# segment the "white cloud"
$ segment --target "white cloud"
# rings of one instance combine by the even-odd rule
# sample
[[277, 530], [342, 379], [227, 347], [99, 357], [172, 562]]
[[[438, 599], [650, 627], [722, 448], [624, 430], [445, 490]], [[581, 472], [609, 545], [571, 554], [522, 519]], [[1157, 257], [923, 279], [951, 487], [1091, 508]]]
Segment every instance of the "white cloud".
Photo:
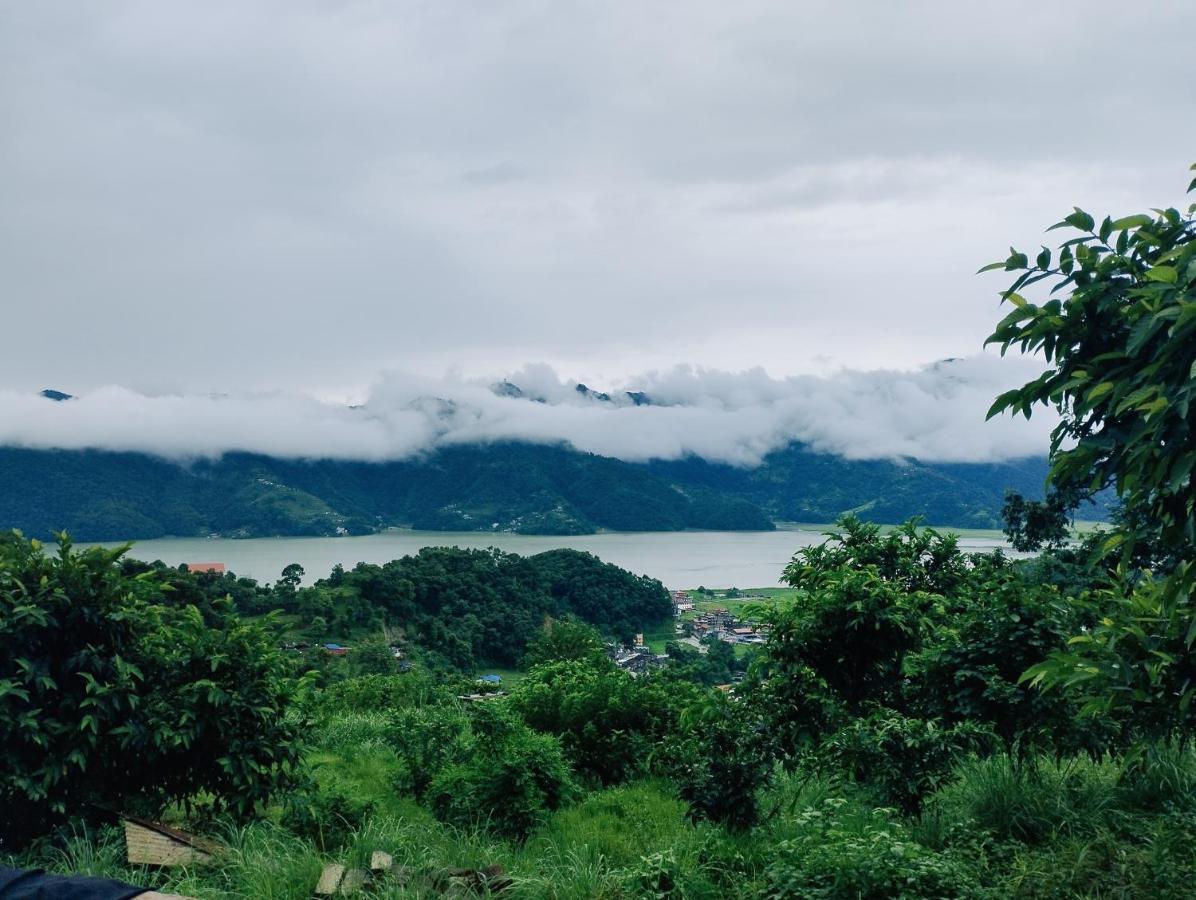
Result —
[[[988, 461], [1045, 454], [1052, 419], [1044, 410], [1028, 422], [1003, 418], [984, 423], [984, 414], [995, 395], [1037, 372], [1030, 363], [982, 355], [912, 370], [841, 371], [829, 376], [770, 377], [762, 368], [736, 372], [686, 367], [646, 373], [613, 385], [590, 385], [609, 394], [609, 402], [578, 391], [577, 384], [543, 365], [529, 365], [505, 377], [523, 391], [524, 397], [500, 397], [491, 386], [502, 379], [429, 378], [390, 372], [375, 380], [364, 403], [352, 407], [297, 394], [148, 395], [117, 387], [104, 388], [63, 403], [12, 390], [0, 392], [0, 445], [135, 450], [181, 459], [239, 450], [286, 457], [380, 460], [405, 458], [448, 445], [501, 441], [566, 442], [579, 449], [626, 460], [673, 459], [689, 455], [741, 465], [755, 465], [769, 452], [796, 441], [820, 451], [857, 459], [910, 457], [939, 461]], [[626, 391], [643, 391], [652, 403], [637, 406]]]

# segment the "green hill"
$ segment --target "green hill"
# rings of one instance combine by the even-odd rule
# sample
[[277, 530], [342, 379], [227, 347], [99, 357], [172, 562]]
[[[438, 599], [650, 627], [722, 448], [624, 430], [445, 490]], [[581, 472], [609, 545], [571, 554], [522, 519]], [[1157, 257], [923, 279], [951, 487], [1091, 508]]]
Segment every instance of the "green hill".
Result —
[[771, 530], [774, 521], [826, 522], [849, 510], [874, 521], [896, 522], [918, 514], [931, 523], [961, 527], [996, 527], [1005, 490], [1013, 487], [1028, 496], [1040, 495], [1046, 463], [1034, 458], [999, 464], [947, 464], [884, 460], [849, 460], [794, 445], [770, 454], [758, 468], [739, 468], [694, 458], [634, 464], [556, 446], [506, 443], [445, 448], [422, 458], [384, 463], [285, 460], [240, 453], [182, 464], [139, 453], [0, 448], [0, 523], [38, 537], [65, 529], [81, 540], [113, 540], [174, 535], [262, 536], [366, 533], [394, 525], [436, 530], [499, 530], [530, 534], [581, 534], [601, 529], [660, 531], [688, 529]]

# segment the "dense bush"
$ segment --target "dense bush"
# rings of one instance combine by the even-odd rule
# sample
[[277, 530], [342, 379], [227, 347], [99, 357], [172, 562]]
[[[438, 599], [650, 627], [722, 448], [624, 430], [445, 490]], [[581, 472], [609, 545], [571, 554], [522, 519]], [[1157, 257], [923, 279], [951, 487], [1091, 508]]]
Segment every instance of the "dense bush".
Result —
[[869, 704], [899, 705], [901, 701], [902, 667], [906, 654], [919, 647], [926, 629], [925, 619], [935, 598], [922, 592], [904, 593], [872, 569], [844, 568], [828, 573], [823, 584], [805, 594], [789, 608], [773, 614], [769, 639], [767, 664], [773, 677], [784, 678], [788, 670], [807, 667], [849, 712], [857, 713]]
[[798, 835], [782, 842], [776, 847], [776, 858], [766, 873], [766, 886], [760, 896], [780, 900], [944, 900], [982, 896], [974, 879], [962, 862], [923, 847], [903, 833], [900, 825], [878, 815], [853, 821], [842, 813], [845, 801], [833, 798], [818, 808], [809, 808], [797, 816]]
[[766, 785], [773, 766], [771, 744], [766, 721], [752, 708], [717, 692], [703, 705], [690, 711], [685, 720], [686, 730], [674, 738], [669, 754], [672, 774], [677, 784], [679, 796], [690, 804], [689, 815], [692, 820], [709, 820], [723, 825], [731, 832], [744, 831], [757, 823], [760, 815], [759, 792]]
[[469, 720], [456, 704], [437, 704], [409, 708], [391, 714], [388, 730], [389, 743], [401, 759], [402, 771], [394, 786], [422, 800], [431, 783], [446, 767], [465, 763], [474, 754], [486, 751], [473, 743]]
[[990, 749], [993, 735], [980, 725], [967, 722], [947, 728], [934, 720], [910, 718], [889, 710], [878, 710], [869, 716], [854, 720], [822, 741], [815, 755], [819, 769], [833, 776], [839, 774], [874, 788], [886, 804], [897, 806], [908, 815], [917, 812], [924, 798], [947, 777], [956, 762], [970, 752]]
[[792, 605], [772, 610], [770, 638], [745, 687], [745, 695], [767, 721], [779, 758], [791, 767], [812, 767], [867, 783], [888, 802], [913, 813], [964, 753], [989, 753], [999, 744], [1023, 756], [1042, 750], [1059, 754], [1102, 752], [1122, 739], [1120, 722], [1106, 710], [1080, 717], [1073, 694], [1043, 693], [1025, 681], [1025, 673], [1067, 648], [1071, 635], [1087, 622], [1091, 641], [1102, 632], [1084, 606], [1061, 596], [1054, 586], [1031, 583], [1001, 553], [964, 555], [953, 540], [909, 524], [888, 534], [847, 517], [824, 545], [801, 549], [785, 573], [799, 593]]
[[228, 601], [211, 603], [206, 611], [169, 603], [151, 574], [128, 578], [119, 567], [124, 549], [76, 552], [64, 537], [55, 555], [47, 555], [40, 544], [14, 535], [0, 541], [0, 640], [7, 649], [0, 659], [0, 842], [21, 842], [67, 820], [88, 817], [105, 808], [155, 812], [171, 801], [189, 801], [203, 791], [217, 807], [243, 815], [289, 782], [298, 753], [296, 726], [281, 714], [291, 689], [285, 664], [269, 626], [238, 619]]
[[457, 825], [481, 825], [512, 838], [523, 839], [555, 810], [574, 796], [576, 789], [559, 743], [553, 736], [535, 733], [499, 705], [482, 704], [472, 712], [474, 747], [468, 759], [442, 768], [428, 786], [427, 794], [430, 807], [440, 820]]
[[1029, 669], [1064, 647], [1083, 617], [1079, 609], [1053, 589], [1029, 584], [1007, 567], [972, 582], [976, 588], [954, 598], [948, 617], [926, 633], [921, 648], [903, 661], [909, 708], [918, 714], [942, 720], [947, 726], [965, 723], [988, 726], [1009, 747], [1025, 752], [1035, 747], [1055, 747], [1063, 751], [1105, 748], [1116, 738], [1116, 728], [1111, 721], [1077, 717], [1077, 705], [1061, 692], [1047, 693], [1027, 687], [1021, 676]]
[[648, 772], [658, 744], [676, 730], [679, 717], [685, 706], [696, 701], [700, 695], [690, 684], [665, 681], [655, 677], [638, 679], [617, 668], [604, 657], [583, 660], [563, 661], [536, 666], [511, 692], [511, 707], [533, 728], [559, 736], [568, 759], [580, 775], [601, 784], [613, 784]]

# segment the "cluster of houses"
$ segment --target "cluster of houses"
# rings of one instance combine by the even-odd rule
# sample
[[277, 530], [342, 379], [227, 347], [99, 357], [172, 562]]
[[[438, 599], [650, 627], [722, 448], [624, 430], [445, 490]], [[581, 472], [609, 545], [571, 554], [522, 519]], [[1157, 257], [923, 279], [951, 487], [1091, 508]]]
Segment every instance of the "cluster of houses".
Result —
[[713, 637], [729, 643], [762, 644], [767, 641], [767, 630], [741, 620], [726, 608], [717, 608], [711, 611], [699, 613], [690, 620], [694, 636], [700, 640]]
[[634, 643], [630, 647], [611, 643], [607, 647], [607, 654], [619, 669], [627, 672], [634, 677], [647, 673], [652, 668], [664, 665], [668, 658], [667, 654], [655, 654], [645, 643], [642, 634], [636, 634]]

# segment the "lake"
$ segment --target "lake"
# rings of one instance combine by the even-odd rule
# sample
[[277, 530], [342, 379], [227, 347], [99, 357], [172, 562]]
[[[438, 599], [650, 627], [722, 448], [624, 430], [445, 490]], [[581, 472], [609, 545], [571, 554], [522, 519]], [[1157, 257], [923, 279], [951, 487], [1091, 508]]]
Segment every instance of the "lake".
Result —
[[[171, 565], [194, 562], [221, 562], [238, 575], [273, 582], [288, 563], [297, 562], [306, 570], [306, 584], [326, 575], [337, 562], [349, 570], [359, 561], [378, 564], [433, 546], [472, 548], [496, 547], [525, 556], [560, 547], [582, 550], [635, 573], [659, 579], [670, 589], [704, 586], [713, 588], [777, 586], [781, 571], [798, 548], [823, 540], [822, 527], [788, 527], [772, 532], [675, 532], [607, 533], [578, 536], [529, 536], [504, 533], [476, 533], [399, 530], [364, 536], [233, 539], [219, 538], [170, 538], [136, 541], [131, 556], [150, 561], [157, 559]], [[1007, 547], [999, 534], [984, 532], [961, 532], [961, 546], [971, 551]]]

